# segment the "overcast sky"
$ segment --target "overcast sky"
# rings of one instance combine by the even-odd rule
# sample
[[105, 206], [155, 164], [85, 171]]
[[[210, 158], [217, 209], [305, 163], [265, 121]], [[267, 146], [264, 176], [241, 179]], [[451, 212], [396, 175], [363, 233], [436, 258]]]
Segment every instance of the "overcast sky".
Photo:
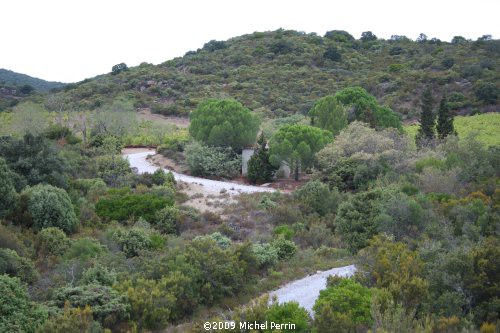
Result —
[[499, 39], [500, 27], [498, 17], [500, 10], [500, 0], [453, 1], [427, 0], [412, 1], [370, 0], [357, 1], [349, 0], [336, 1], [332, 0], [281, 1], [265, 0], [240, 1], [236, 0], [175, 1], [145, 0], [138, 1], [116, 0], [2, 0], [0, 4], [0, 67], [52, 81], [74, 82], [110, 71], [113, 65], [122, 62], [132, 66], [145, 62], [157, 64], [203, 46], [205, 42], [213, 39], [222, 40], [256, 31], [274, 30], [280, 28], [323, 34], [329, 30], [346, 30], [358, 39], [362, 31], [372, 30], [378, 37], [387, 38], [394, 34], [405, 35], [414, 40], [420, 32], [448, 41], [456, 34], [473, 39], [488, 33]]

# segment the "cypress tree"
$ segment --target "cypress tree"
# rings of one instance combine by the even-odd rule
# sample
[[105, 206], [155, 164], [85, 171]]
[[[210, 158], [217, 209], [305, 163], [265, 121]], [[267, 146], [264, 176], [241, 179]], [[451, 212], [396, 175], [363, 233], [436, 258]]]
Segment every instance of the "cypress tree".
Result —
[[455, 134], [455, 131], [453, 121], [453, 115], [449, 106], [447, 102], [446, 96], [444, 96], [441, 101], [438, 111], [438, 116], [437, 131], [439, 139], [443, 139], [447, 137], [447, 136], [451, 134]]
[[257, 143], [258, 147], [257, 149], [250, 159], [248, 163], [248, 170], [247, 177], [252, 183], [256, 183], [258, 181], [263, 182], [267, 182], [271, 180], [274, 175], [276, 168], [270, 163], [269, 158], [269, 152], [266, 146], [266, 141], [264, 136], [261, 132]]
[[430, 88], [427, 88], [424, 92], [422, 96], [421, 114], [420, 121], [420, 127], [417, 134], [416, 139], [416, 143], [419, 148], [426, 144], [432, 142], [435, 137], [435, 116], [433, 112], [432, 107], [433, 102]]

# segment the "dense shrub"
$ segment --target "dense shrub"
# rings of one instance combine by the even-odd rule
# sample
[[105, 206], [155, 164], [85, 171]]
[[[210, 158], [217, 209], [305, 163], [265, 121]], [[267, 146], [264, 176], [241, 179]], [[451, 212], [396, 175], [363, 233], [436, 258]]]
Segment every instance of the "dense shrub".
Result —
[[97, 284], [95, 285], [111, 286], [115, 283], [117, 279], [117, 273], [113, 270], [108, 270], [108, 268], [97, 263], [95, 266], [89, 268], [84, 271], [80, 280], [79, 279], [79, 284], [84, 285]]
[[154, 221], [156, 213], [167, 205], [173, 205], [173, 199], [169, 197], [158, 196], [152, 193], [146, 193], [142, 194], [136, 193], [132, 193], [125, 191], [111, 191], [108, 196], [100, 199], [96, 205], [96, 214], [107, 221], [114, 220], [123, 222], [129, 219], [138, 219], [141, 217], [149, 221]]
[[19, 332], [34, 333], [37, 329], [48, 317], [47, 310], [42, 306], [30, 301], [28, 293], [21, 283], [19, 279], [0, 274], [0, 332]]
[[23, 257], [19, 256], [16, 251], [9, 249], [0, 248], [0, 274], [6, 274], [10, 276], [20, 278], [24, 282], [28, 283], [32, 283], [36, 281], [38, 277], [38, 272], [37, 272], [33, 263], [30, 259]]
[[180, 212], [178, 208], [174, 206], [167, 206], [156, 213], [155, 217], [152, 221], [152, 223], [160, 232], [168, 234], [179, 234], [179, 226]]
[[22, 177], [16, 181], [20, 183], [15, 185], [18, 192], [24, 187], [22, 183], [30, 185], [35, 185], [41, 183], [47, 183], [55, 186], [67, 188], [67, 178], [68, 164], [66, 159], [62, 158], [54, 147], [44, 138], [40, 136], [34, 136], [30, 134], [26, 134], [21, 141], [9, 136], [0, 137], [0, 157], [4, 158], [9, 168]]
[[63, 255], [70, 245], [70, 241], [66, 235], [61, 229], [54, 227], [50, 227], [44, 229], [38, 233], [38, 242], [37, 244], [38, 254], [42, 256], [49, 255], [53, 255], [58, 256]]
[[71, 307], [78, 307], [83, 308], [86, 306], [91, 306], [93, 317], [105, 326], [111, 327], [118, 322], [126, 318], [129, 311], [129, 305], [125, 296], [120, 295], [117, 291], [108, 286], [104, 286], [96, 284], [92, 284], [75, 287], [65, 287], [57, 289], [52, 297], [51, 304], [62, 309], [67, 301]]
[[279, 237], [273, 241], [271, 245], [276, 249], [278, 256], [279, 260], [285, 260], [290, 258], [295, 255], [297, 251], [297, 247], [293, 241], [289, 240], [286, 239], [282, 237]]
[[340, 200], [340, 195], [336, 189], [330, 190], [327, 185], [318, 181], [310, 181], [293, 193], [295, 197], [306, 210], [310, 210], [319, 214], [324, 215], [330, 213], [335, 213]]
[[0, 157], [0, 218], [5, 217], [11, 210], [13, 208], [16, 201], [16, 192], [13, 181], [14, 173], [10, 171], [4, 159]]
[[313, 308], [315, 315], [314, 327], [319, 332], [353, 332], [368, 328], [372, 321], [370, 310], [371, 300], [371, 290], [350, 279], [339, 279], [332, 285], [321, 291], [319, 296]]
[[119, 244], [121, 249], [125, 254], [129, 258], [139, 255], [142, 250], [148, 250], [153, 248], [153, 242], [151, 238], [151, 234], [146, 230], [142, 228], [132, 228], [128, 230], [118, 229], [113, 233], [112, 238]]
[[382, 198], [382, 193], [378, 190], [365, 192], [354, 195], [350, 200], [343, 202], [339, 207], [335, 222], [336, 229], [342, 238], [346, 243], [350, 251], [354, 253], [367, 245], [368, 240], [372, 238], [377, 232], [377, 221], [376, 219], [380, 212], [380, 202]]
[[240, 173], [241, 165], [241, 157], [228, 148], [210, 147], [194, 142], [187, 146], [185, 152], [188, 165], [192, 174], [196, 176], [207, 177], [217, 177], [232, 178], [236, 176]]
[[37, 185], [24, 191], [22, 195], [27, 196], [27, 205], [26, 210], [29, 215], [32, 225], [35, 230], [41, 230], [50, 227], [57, 227], [67, 233], [71, 233], [76, 231], [78, 223], [71, 201], [65, 190], [49, 185]]
[[278, 252], [276, 248], [272, 245], [267, 243], [261, 244], [257, 243], [252, 246], [252, 252], [255, 257], [260, 268], [271, 267], [278, 262]]

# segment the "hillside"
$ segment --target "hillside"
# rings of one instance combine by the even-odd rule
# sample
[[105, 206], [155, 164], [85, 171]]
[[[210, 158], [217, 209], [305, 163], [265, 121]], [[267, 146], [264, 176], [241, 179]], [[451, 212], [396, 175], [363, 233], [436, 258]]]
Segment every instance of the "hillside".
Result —
[[358, 40], [345, 31], [330, 31], [323, 37], [317, 35], [294, 31], [279, 30], [271, 32], [257, 32], [223, 41], [209, 41], [200, 50], [187, 52], [185, 56], [154, 65], [145, 63], [114, 75], [108, 74], [66, 86], [61, 94], [69, 101], [71, 107], [82, 109], [93, 109], [110, 102], [118, 96], [131, 100], [137, 108], [150, 108], [153, 113], [187, 115], [200, 101], [210, 97], [234, 97], [251, 109], [272, 117], [280, 117], [297, 113], [306, 113], [318, 97], [334, 93], [343, 87], [359, 85], [377, 97], [380, 103], [387, 105], [407, 119], [414, 119], [419, 112], [420, 96], [423, 87], [431, 85], [437, 101], [445, 92], [451, 101], [456, 114], [469, 114], [473, 112], [495, 112], [499, 110], [498, 103], [500, 41], [484, 37], [472, 42], [456, 36], [451, 43], [433, 39], [424, 39], [417, 42], [402, 36], [394, 36], [389, 40], [382, 40], [370, 35]]
[[47, 81], [24, 74], [14, 72], [6, 69], [0, 68], [0, 83], [5, 85], [12, 86], [18, 86], [29, 85], [36, 90], [41, 91], [48, 91], [55, 88], [61, 88], [66, 84], [59, 82], [55, 82]]

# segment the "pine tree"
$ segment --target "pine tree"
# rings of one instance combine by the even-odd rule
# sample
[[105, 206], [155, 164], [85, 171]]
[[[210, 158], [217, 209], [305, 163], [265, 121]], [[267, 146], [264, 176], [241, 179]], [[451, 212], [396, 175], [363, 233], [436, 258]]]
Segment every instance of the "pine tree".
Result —
[[438, 112], [438, 116], [437, 131], [439, 139], [443, 139], [447, 137], [447, 136], [451, 134], [455, 134], [455, 131], [453, 121], [453, 115], [449, 106], [447, 102], [446, 95], [441, 100]]
[[250, 159], [248, 163], [248, 170], [247, 177], [252, 183], [256, 183], [257, 181], [266, 182], [270, 181], [274, 175], [276, 168], [270, 163], [269, 158], [269, 152], [266, 146], [266, 141], [264, 135], [261, 133], [258, 140], [258, 147], [257, 149]]
[[420, 127], [417, 134], [416, 139], [416, 143], [419, 148], [427, 144], [432, 142], [435, 137], [435, 116], [433, 112], [432, 107], [433, 102], [430, 88], [427, 88], [424, 92], [422, 96], [421, 114], [420, 121]]

